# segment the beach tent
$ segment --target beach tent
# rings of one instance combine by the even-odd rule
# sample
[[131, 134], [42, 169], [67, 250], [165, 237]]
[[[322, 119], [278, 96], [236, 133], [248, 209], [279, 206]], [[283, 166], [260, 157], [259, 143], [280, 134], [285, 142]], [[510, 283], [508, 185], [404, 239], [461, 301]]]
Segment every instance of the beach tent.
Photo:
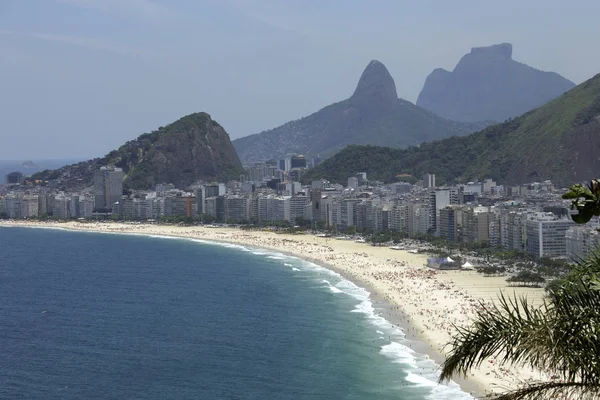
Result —
[[448, 257], [447, 257], [445, 261], [449, 263], [455, 262], [454, 261], [452, 258]]
[[473, 267], [473, 265], [467, 261], [468, 262], [466, 262], [461, 266], [464, 268], [469, 268]]

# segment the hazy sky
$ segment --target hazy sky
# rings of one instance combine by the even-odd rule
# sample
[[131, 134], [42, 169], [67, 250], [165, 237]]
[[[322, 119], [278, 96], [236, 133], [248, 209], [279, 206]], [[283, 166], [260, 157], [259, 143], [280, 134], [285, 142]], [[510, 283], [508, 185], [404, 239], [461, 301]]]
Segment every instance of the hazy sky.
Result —
[[471, 47], [513, 42], [513, 58], [540, 69], [555, 71], [578, 84], [600, 72], [600, 54], [598, 50], [600, 2], [596, 0], [511, 0], [497, 1], [467, 0], [137, 0], [0, 0], [0, 159], [83, 158], [103, 155], [126, 141], [192, 112], [207, 111], [235, 138], [261, 131], [310, 114], [326, 105], [350, 97], [363, 69], [372, 58], [383, 62], [394, 77], [400, 97], [415, 102], [426, 76], [436, 67], [451, 69]]

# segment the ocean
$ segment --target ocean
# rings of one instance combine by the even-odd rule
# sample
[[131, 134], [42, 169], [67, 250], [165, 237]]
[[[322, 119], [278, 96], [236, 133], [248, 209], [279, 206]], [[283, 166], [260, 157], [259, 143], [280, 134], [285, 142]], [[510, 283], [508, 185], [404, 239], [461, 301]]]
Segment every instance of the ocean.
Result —
[[424, 355], [416, 353], [407, 346], [402, 331], [377, 315], [368, 292], [326, 269], [302, 260], [264, 250], [183, 239], [77, 232], [50, 229], [0, 228], [0, 399], [268, 399], [279, 400], [391, 399], [470, 399], [456, 384], [437, 385], [437, 366]]

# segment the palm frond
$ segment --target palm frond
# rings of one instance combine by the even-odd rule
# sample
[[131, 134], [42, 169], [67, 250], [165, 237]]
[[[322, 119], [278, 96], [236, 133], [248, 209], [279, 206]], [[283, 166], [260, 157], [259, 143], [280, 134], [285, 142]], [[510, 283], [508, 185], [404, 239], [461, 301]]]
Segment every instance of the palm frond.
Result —
[[480, 366], [484, 360], [492, 357], [501, 356], [500, 362], [519, 363], [526, 363], [537, 367], [544, 362], [542, 348], [548, 344], [549, 340], [547, 313], [547, 306], [545, 302], [541, 309], [532, 307], [525, 298], [508, 298], [501, 294], [498, 302], [491, 305], [481, 302], [472, 326], [462, 327], [455, 326], [457, 332], [452, 341], [448, 344], [451, 348], [449, 355], [443, 365], [440, 381], [446, 380], [456, 373], [465, 376], [470, 369]]
[[528, 384], [524, 387], [501, 394], [488, 396], [487, 399], [494, 400], [536, 400], [559, 399], [582, 398], [589, 398], [584, 396], [597, 394], [600, 390], [600, 386], [594, 385], [587, 385], [576, 382], [564, 382], [553, 381], [549, 382], [536, 382]]
[[562, 377], [565, 381], [591, 385], [600, 385], [600, 291], [595, 290], [588, 284], [580, 283], [552, 298], [551, 304], [545, 301], [541, 307], [535, 308], [523, 297], [507, 298], [501, 294], [497, 304], [488, 307], [483, 302], [472, 325], [468, 327], [456, 327], [457, 333], [450, 343], [451, 350], [443, 365], [440, 381], [448, 379], [456, 373], [464, 376], [471, 368], [480, 366], [485, 360], [494, 357], [501, 363], [527, 365], [540, 370], [551, 371]]

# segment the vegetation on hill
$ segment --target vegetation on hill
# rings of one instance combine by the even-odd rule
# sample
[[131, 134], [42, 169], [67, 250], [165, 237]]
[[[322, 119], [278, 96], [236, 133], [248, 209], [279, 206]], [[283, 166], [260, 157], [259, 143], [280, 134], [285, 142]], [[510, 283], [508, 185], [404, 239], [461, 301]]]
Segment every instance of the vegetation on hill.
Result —
[[184, 188], [198, 180], [223, 180], [238, 179], [243, 169], [227, 134], [223, 128], [206, 113], [196, 113], [184, 117], [168, 125], [150, 133], [146, 133], [114, 150], [103, 157], [63, 167], [57, 170], [46, 170], [34, 175], [33, 179], [50, 180], [58, 179], [65, 187], [73, 188], [89, 186], [92, 182], [93, 172], [102, 166], [111, 165], [122, 168], [126, 174], [124, 186], [131, 189], [148, 189], [159, 183], [172, 183], [179, 187]]
[[570, 182], [590, 180], [600, 168], [598, 153], [600, 146], [600, 73], [594, 77], [545, 105], [516, 118], [487, 128], [471, 135], [424, 143], [407, 149], [396, 149], [367, 146], [350, 146], [307, 173], [303, 179], [307, 181], [322, 178], [341, 183], [357, 172], [367, 172], [369, 179], [393, 182], [398, 174], [409, 174], [419, 178], [425, 173], [434, 173], [438, 183], [465, 182], [478, 179], [491, 178], [505, 184], [515, 184], [550, 179], [555, 183], [566, 185]]

